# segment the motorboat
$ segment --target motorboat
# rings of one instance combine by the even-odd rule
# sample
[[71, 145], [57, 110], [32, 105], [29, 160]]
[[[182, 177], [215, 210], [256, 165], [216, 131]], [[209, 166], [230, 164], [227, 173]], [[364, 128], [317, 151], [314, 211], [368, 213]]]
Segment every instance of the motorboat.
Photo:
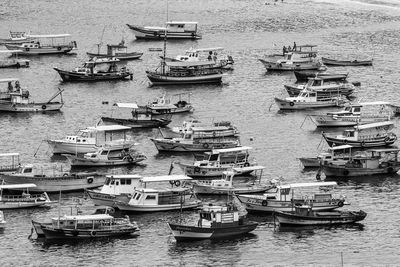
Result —
[[[6, 184], [2, 183], [4, 184], [0, 184], [0, 210], [9, 209], [18, 209], [49, 206], [49, 204], [54, 203], [49, 197], [46, 192], [39, 194], [33, 195], [28, 192], [33, 190], [32, 189], [37, 187], [36, 184], [31, 183], [21, 184]], [[4, 190], [18, 191], [22, 190], [22, 194], [4, 194]]]
[[337, 146], [329, 147], [326, 152], [319, 153], [317, 157], [305, 157], [299, 158], [304, 168], [319, 168], [323, 162], [331, 161], [336, 162], [346, 162], [350, 157], [352, 148], [354, 148], [350, 145], [341, 145]]
[[235, 136], [239, 134], [239, 132], [236, 126], [231, 123], [233, 122], [227, 121], [220, 121], [209, 123], [205, 123], [195, 119], [188, 121], [184, 121], [181, 126], [172, 127], [172, 131], [176, 133], [183, 134], [195, 134], [195, 138], [205, 138], [222, 137]]
[[0, 45], [11, 44], [16, 45], [14, 44], [19, 44], [29, 42], [33, 40], [31, 39], [33, 38], [29, 37], [29, 33], [20, 31], [10, 31], [9, 34], [9, 38], [0, 38]]
[[325, 79], [326, 80], [331, 80], [346, 81], [348, 77], [349, 73], [331, 73], [315, 71], [294, 71], [294, 74], [296, 78], [297, 82], [306, 82], [311, 78], [321, 77]]
[[165, 27], [144, 26], [138, 26], [129, 24], [125, 24], [134, 32], [136, 39], [164, 40], [164, 38], [173, 39], [200, 39], [201, 37], [197, 31], [198, 22], [171, 21], [167, 21]]
[[15, 50], [11, 52], [12, 51], [6, 50], [0, 50], [0, 54], [6, 54], [4, 55], [11, 54], [11, 57], [3, 58], [0, 59], [0, 68], [18, 68], [29, 67], [30, 61], [25, 59], [21, 59], [18, 57], [18, 53], [23, 51], [21, 50]]
[[356, 60], [358, 59], [352, 60], [342, 60], [332, 59], [324, 57], [321, 58], [321, 59], [324, 64], [328, 66], [371, 66], [373, 65], [373, 61], [372, 59], [364, 60]]
[[125, 44], [124, 40], [122, 40], [121, 43], [117, 44], [107, 44], [107, 51], [104, 55], [104, 53], [100, 53], [100, 48], [101, 44], [97, 44], [98, 48], [98, 49], [97, 53], [93, 53], [89, 52], [85, 53], [90, 57], [103, 58], [105, 57], [110, 58], [116, 58], [120, 60], [133, 60], [138, 59], [144, 54], [140, 52], [128, 52], [127, 47]]
[[[152, 113], [154, 115], [174, 114], [192, 112], [194, 111], [194, 108], [191, 103], [190, 98], [191, 93], [183, 93], [179, 94], [172, 95], [180, 100], [174, 103], [173, 99], [172, 101], [172, 96], [168, 98], [165, 93], [161, 96], [151, 101], [150, 100], [146, 106]], [[187, 98], [183, 98], [184, 95], [187, 95]]]

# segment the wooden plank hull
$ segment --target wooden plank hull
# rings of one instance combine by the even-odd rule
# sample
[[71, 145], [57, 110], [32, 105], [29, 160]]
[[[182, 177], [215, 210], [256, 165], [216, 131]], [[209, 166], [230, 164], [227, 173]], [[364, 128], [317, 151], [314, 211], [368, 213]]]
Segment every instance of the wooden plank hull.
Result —
[[336, 99], [332, 99], [324, 101], [310, 102], [295, 102], [289, 101], [275, 97], [274, 99], [280, 110], [301, 110], [314, 108], [318, 108], [333, 107], [340, 106], [337, 100]]
[[65, 155], [69, 161], [71, 166], [82, 167], [87, 166], [85, 167], [90, 167], [101, 166], [105, 167], [120, 166], [133, 165], [146, 159], [147, 158], [143, 156], [131, 157], [132, 158], [127, 157], [116, 159], [111, 159], [105, 160], [107, 159], [89, 158], [85, 158], [79, 157], [72, 155]]
[[65, 228], [61, 229], [53, 228], [52, 226], [42, 225], [41, 227], [44, 235], [46, 239], [75, 239], [73, 240], [80, 239], [84, 239], [101, 238], [108, 237], [125, 236], [129, 236], [139, 230], [135, 225], [130, 226], [126, 225], [127, 226], [112, 227], [110, 228], [104, 227], [104, 229], [69, 229]]
[[181, 203], [170, 204], [156, 205], [132, 205], [127, 203], [119, 202], [116, 203], [117, 208], [124, 211], [143, 212], [149, 212], [168, 211], [184, 209], [191, 209], [199, 207], [202, 204], [200, 200], [196, 200], [194, 201], [184, 201], [181, 205]]
[[58, 73], [63, 81], [66, 82], [94, 82], [98, 81], [115, 80], [121, 80], [132, 79], [133, 75], [130, 71], [122, 72], [98, 73], [92, 74], [87, 74], [79, 73], [71, 71], [67, 71], [61, 70], [57, 68], [54, 68]]
[[389, 137], [390, 136], [386, 136], [376, 137], [372, 139], [364, 140], [354, 140], [341, 138], [337, 138], [329, 136], [328, 136], [324, 134], [323, 135], [326, 141], [330, 147], [339, 145], [343, 145], [347, 144], [356, 147], [366, 148], [367, 147], [376, 147], [389, 146], [393, 144], [397, 140], [397, 136], [393, 135]]
[[326, 66], [325, 68], [321, 63], [317, 62], [308, 62], [288, 63], [279, 63], [271, 61], [267, 61], [262, 59], [258, 59], [264, 66], [267, 70], [276, 71], [293, 71], [298, 70], [296, 71], [303, 70], [325, 70]]
[[89, 196], [92, 200], [95, 205], [103, 206], [107, 206], [116, 208], [117, 207], [116, 202], [123, 202], [127, 203], [129, 201], [130, 197], [130, 196], [124, 194], [120, 195], [115, 195], [105, 194], [98, 191], [92, 190], [86, 190]]
[[[328, 97], [342, 95], [348, 96], [352, 94], [354, 91], [354, 87], [350, 87], [346, 85], [337, 85], [339, 86], [333, 88], [317, 89], [312, 88], [311, 90], [317, 92], [319, 97]], [[290, 97], [299, 95], [302, 90], [305, 88], [301, 87], [296, 86], [298, 85], [291, 86], [293, 85], [284, 85], [285, 88], [289, 95]]]
[[12, 53], [12, 50], [22, 50], [22, 52], [18, 52], [18, 55], [23, 55], [27, 56], [31, 55], [52, 54], [66, 54], [70, 52], [74, 49], [74, 46], [69, 45], [51, 46], [47, 46], [36, 48], [32, 47], [32, 48], [22, 48], [18, 45], [11, 45], [5, 44], [6, 48]]
[[19, 104], [13, 103], [0, 101], [0, 112], [42, 112], [55, 111], [59, 111], [65, 103], [56, 102], [46, 103], [39, 103]]
[[213, 149], [220, 149], [237, 147], [240, 144], [236, 141], [219, 142], [195, 143], [186, 143], [178, 142], [168, 139], [151, 139], [155, 145], [158, 151], [181, 152], [203, 152], [210, 151]]
[[366, 213], [362, 211], [356, 212], [334, 212], [330, 214], [328, 213], [322, 214], [315, 216], [304, 216], [289, 212], [280, 212], [278, 211], [273, 214], [280, 225], [297, 226], [320, 225], [328, 225], [343, 224], [347, 224], [357, 222], [362, 220], [366, 217]]
[[400, 165], [382, 166], [382, 164], [380, 168], [359, 168], [351, 167], [340, 165], [331, 164], [327, 163], [329, 164], [323, 164], [322, 166], [322, 170], [326, 176], [327, 177], [356, 177], [376, 175], [385, 174], [393, 174], [397, 173], [400, 169]]
[[168, 39], [201, 39], [201, 36], [194, 31], [189, 31], [179, 32], [168, 30], [167, 31], [167, 36], [165, 36], [165, 31], [163, 30], [152, 30], [142, 27], [129, 24], [125, 24], [134, 32], [136, 38], [138, 39], [157, 40], [162, 40], [166, 37]]
[[101, 54], [87, 52], [87, 55], [90, 57], [104, 58], [105, 57], [112, 57], [116, 58], [120, 60], [133, 60], [138, 59], [144, 54], [139, 52], [121, 53], [116, 53], [115, 55]]
[[348, 75], [348, 73], [322, 73], [314, 71], [294, 71], [295, 76], [298, 82], [307, 82], [309, 78], [322, 77], [326, 80], [336, 80], [343, 81], [347, 79]]
[[373, 60], [360, 60], [362, 61], [356, 60], [336, 60], [323, 57], [322, 56], [322, 61], [325, 65], [336, 66], [372, 66], [373, 62]]
[[388, 121], [388, 117], [386, 116], [356, 116], [358, 115], [350, 116], [342, 116], [322, 115], [309, 115], [309, 116], [313, 122], [317, 127], [347, 127], [366, 124], [377, 122]]
[[147, 120], [124, 119], [118, 118], [104, 117], [101, 117], [102, 122], [107, 125], [108, 124], [112, 125], [117, 124], [133, 128], [153, 128], [164, 127], [168, 125], [171, 121], [172, 120], [161, 118], [155, 118]]
[[226, 195], [233, 192], [233, 193], [238, 194], [244, 194], [261, 193], [265, 192], [268, 188], [267, 186], [258, 185], [246, 186], [237, 186], [224, 188], [222, 187], [211, 186], [195, 184], [193, 187], [193, 189], [196, 194], [217, 195]]
[[308, 158], [302, 157], [304, 158], [299, 158], [299, 159], [302, 164], [304, 168], [313, 168], [320, 167], [320, 163], [318, 159], [316, 157], [312, 158]]
[[29, 60], [16, 59], [12, 59], [10, 60], [0, 60], [0, 68], [16, 68], [29, 67]]
[[221, 83], [222, 81], [222, 76], [224, 76], [220, 73], [210, 74], [206, 75], [184, 76], [173, 76], [163, 75], [158, 73], [152, 72], [147, 71], [147, 76], [153, 85], [169, 85], [192, 84], [198, 84], [217, 83]]

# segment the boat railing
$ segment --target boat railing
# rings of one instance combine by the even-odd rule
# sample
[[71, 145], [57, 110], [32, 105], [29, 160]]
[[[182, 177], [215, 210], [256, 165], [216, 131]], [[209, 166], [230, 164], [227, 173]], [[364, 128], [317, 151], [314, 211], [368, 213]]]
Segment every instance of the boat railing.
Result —
[[4, 195], [1, 197], [2, 201], [13, 202], [18, 202], [22, 201], [29, 202], [35, 202], [39, 200], [43, 200], [44, 201], [46, 199], [44, 195], [42, 194], [30, 195], [32, 194], [23, 194], [21, 195]]
[[0, 166], [0, 172], [13, 171], [15, 171], [18, 167], [18, 165], [15, 165], [11, 164], [9, 165], [4, 165]]

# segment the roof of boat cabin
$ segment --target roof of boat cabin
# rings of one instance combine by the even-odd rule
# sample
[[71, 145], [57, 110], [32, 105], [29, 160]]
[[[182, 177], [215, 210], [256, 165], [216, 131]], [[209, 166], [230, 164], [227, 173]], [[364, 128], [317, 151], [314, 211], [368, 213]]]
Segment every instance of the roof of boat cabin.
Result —
[[222, 126], [197, 126], [191, 127], [191, 130], [194, 132], [217, 132], [223, 130], [228, 130], [229, 128], [229, 127], [221, 125]]
[[233, 168], [234, 171], [239, 172], [244, 172], [251, 171], [262, 170], [266, 168], [265, 166], [258, 165], [256, 166], [252, 166], [237, 168]]
[[193, 179], [185, 175], [165, 175], [163, 176], [143, 177], [141, 180], [141, 181], [146, 183], [147, 182], [164, 182], [169, 181], [186, 180], [191, 180]]
[[62, 38], [71, 36], [71, 34], [56, 34], [40, 35], [34, 35], [28, 34], [27, 37], [34, 38]]
[[12, 184], [4, 185], [6, 184], [0, 185], [0, 189], [16, 189], [27, 188], [31, 188], [36, 187], [36, 184], [31, 183], [28, 183], [24, 184]]
[[8, 82], [19, 81], [19, 79], [17, 78], [2, 78], [4, 79], [0, 79], [0, 83], [4, 83]]
[[277, 188], [283, 189], [284, 188], [297, 188], [310, 187], [327, 186], [335, 186], [338, 184], [335, 182], [312, 182], [310, 183], [297, 183], [282, 185], [277, 186]]
[[113, 104], [113, 106], [117, 106], [123, 108], [128, 108], [137, 109], [138, 107], [139, 106], [135, 103], [117, 103]]
[[317, 45], [305, 44], [303, 45], [296, 45], [296, 48], [310, 47], [313, 48], [313, 47], [317, 47]]
[[118, 48], [127, 48], [127, 46], [120, 44], [107, 44], [107, 47]]
[[172, 61], [170, 62], [166, 62], [166, 65], [173, 67], [184, 67], [199, 66], [203, 66], [212, 65], [216, 63], [213, 61]]
[[355, 129], [364, 130], [364, 129], [368, 129], [376, 127], [389, 126], [393, 125], [395, 124], [391, 121], [381, 121], [383, 122], [378, 122], [366, 124], [362, 125], [354, 126]]
[[184, 51], [187, 53], [195, 53], [202, 52], [217, 51], [221, 51], [225, 49], [222, 47], [215, 47], [213, 48], [189, 48], [191, 49]]
[[350, 145], [339, 145], [341, 146], [336, 146], [330, 147], [327, 149], [333, 151], [347, 149], [354, 147]]
[[166, 25], [174, 25], [189, 24], [198, 24], [198, 22], [182, 21], [170, 21], [166, 22]]
[[17, 153], [0, 153], [0, 157], [16, 156], [19, 156], [21, 154]]
[[102, 64], [118, 62], [120, 61], [119, 59], [114, 57], [110, 57], [102, 58], [92, 57], [90, 60], [85, 62], [87, 64], [98, 64], [96, 65]]
[[240, 147], [229, 148], [223, 149], [213, 149], [211, 153], [209, 152], [207, 153], [213, 154], [220, 153], [237, 152], [247, 150], [251, 150], [252, 148], [253, 147], [246, 146], [242, 146]]
[[120, 125], [98, 125], [100, 126], [92, 127], [88, 127], [85, 129], [80, 131], [111, 131], [128, 130], [132, 128], [126, 126]]
[[52, 220], [54, 220], [58, 221], [59, 219], [62, 220], [106, 220], [113, 219], [114, 217], [108, 214], [94, 214], [90, 215], [65, 215], [59, 218], [60, 217], [53, 217]]
[[15, 53], [24, 52], [22, 50], [0, 50], [0, 53]]
[[379, 152], [377, 153], [384, 152], [396, 152], [400, 151], [400, 148], [382, 148], [378, 149], [369, 149], [365, 151], [374, 152]]
[[123, 175], [109, 175], [105, 176], [108, 178], [119, 179], [139, 179], [143, 177], [139, 175], [125, 174], [121, 174]]

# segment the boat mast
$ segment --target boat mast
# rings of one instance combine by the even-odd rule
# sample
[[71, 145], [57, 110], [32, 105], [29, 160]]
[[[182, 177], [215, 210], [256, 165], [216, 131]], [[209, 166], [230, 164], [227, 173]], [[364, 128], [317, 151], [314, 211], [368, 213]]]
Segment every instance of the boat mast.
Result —
[[168, 0], [166, 2], [166, 8], [167, 10], [166, 15], [167, 23], [165, 24], [164, 35], [164, 42], [163, 53], [162, 66], [162, 74], [165, 75], [165, 69], [166, 61], [165, 63], [166, 54], [166, 50], [167, 34], [168, 12]]

